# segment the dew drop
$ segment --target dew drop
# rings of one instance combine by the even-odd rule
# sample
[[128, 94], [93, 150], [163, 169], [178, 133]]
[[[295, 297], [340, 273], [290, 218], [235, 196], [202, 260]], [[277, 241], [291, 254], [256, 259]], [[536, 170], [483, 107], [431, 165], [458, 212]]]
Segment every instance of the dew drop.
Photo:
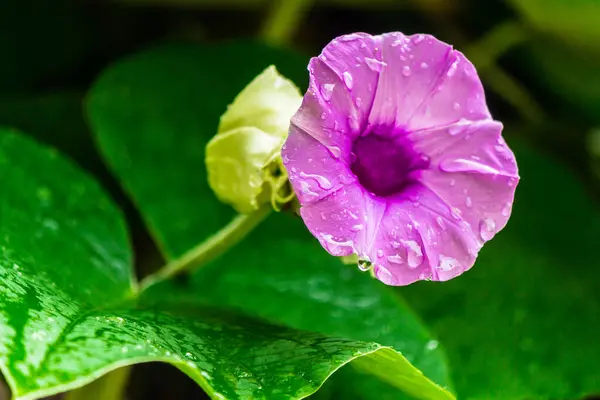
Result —
[[422, 69], [426, 69], [430, 66], [425, 62], [422, 62], [420, 65]]
[[402, 70], [402, 74], [406, 77], [410, 76], [411, 74], [411, 70], [409, 66], [404, 66]]
[[396, 277], [388, 270], [386, 268], [380, 267], [379, 267], [377, 271], [377, 278], [382, 282], [387, 285], [396, 285], [398, 281]]
[[441, 216], [437, 216], [436, 218], [436, 222], [440, 228], [445, 229], [445, 224], [443, 218]]
[[382, 249], [378, 249], [377, 251], [377, 255], [379, 258], [383, 257], [384, 253]]
[[480, 223], [480, 235], [483, 240], [487, 241], [491, 239], [493, 239], [492, 238], [496, 232], [496, 225], [495, 221], [489, 218], [484, 218]]
[[332, 188], [333, 186], [330, 180], [323, 176], [315, 174], [310, 174], [302, 172], [300, 172], [299, 175], [301, 177], [315, 180], [320, 188], [324, 190], [328, 190]]
[[330, 152], [334, 155], [333, 156], [337, 158], [338, 160], [341, 156], [341, 150], [339, 147], [335, 146], [330, 146], [332, 147], [329, 147]]
[[436, 340], [431, 340], [427, 342], [426, 346], [426, 350], [431, 351], [435, 350], [439, 345], [439, 342]]
[[350, 72], [349, 71], [345, 71], [343, 74], [343, 79], [345, 84], [347, 88], [351, 90], [353, 86], [353, 78]]
[[362, 258], [358, 260], [358, 269], [361, 271], [365, 272], [371, 269], [372, 265], [371, 261], [367, 258]]
[[471, 208], [473, 204], [472, 203], [472, 199], [470, 197], [466, 197], [465, 203], [466, 207]]
[[321, 86], [321, 94], [324, 100], [326, 101], [330, 101], [332, 97], [333, 89], [334, 91], [335, 84], [331, 83], [327, 84], [325, 84]]
[[400, 241], [401, 243], [406, 246], [407, 254], [407, 263], [410, 268], [415, 268], [421, 265], [423, 261], [423, 257], [422, 250], [421, 246], [416, 242], [411, 240]]
[[351, 229], [351, 231], [356, 232], [360, 231], [364, 229], [364, 225], [362, 224], [358, 224], [354, 225]]
[[357, 118], [353, 116], [349, 116], [348, 118], [348, 122], [350, 127], [353, 131], [358, 131], [360, 128], [359, 122], [358, 122]]
[[456, 183], [456, 180], [454, 179], [450, 179], [449, 183], [451, 187], [454, 187]]
[[461, 216], [461, 214], [460, 210], [454, 207], [452, 207], [451, 210], [451, 216], [456, 220], [460, 220]]
[[458, 58], [457, 57], [450, 67], [447, 73], [447, 76], [450, 77], [454, 76], [455, 72], [456, 73], [460, 59]]
[[438, 269], [442, 270], [443, 271], [449, 271], [454, 269], [460, 266], [459, 262], [454, 258], [445, 256], [440, 254], [439, 257], [439, 264]]
[[383, 67], [387, 66], [387, 63], [371, 58], [365, 58], [365, 61], [367, 65], [372, 71], [376, 72], [380, 72], [383, 68]]
[[205, 371], [201, 371], [201, 376], [208, 380], [212, 379], [212, 377]]
[[510, 216], [512, 208], [512, 204], [508, 203], [502, 208], [501, 212], [502, 216], [506, 217]]
[[413, 42], [414, 44], [418, 44], [423, 41], [425, 37], [424, 36], [423, 34], [418, 34], [414, 37]]
[[355, 99], [355, 103], [356, 107], [359, 107], [360, 108], [362, 104], [362, 99], [360, 97], [356, 97]]
[[321, 213], [320, 214], [321, 220], [325, 221], [326, 219], [327, 221], [327, 215], [323, 212]]
[[460, 103], [456, 102], [453, 105], [453, 109], [456, 111], [460, 110], [461, 106], [460, 107]]
[[404, 260], [400, 257], [402, 256], [395, 254], [397, 255], [392, 255], [387, 257], [387, 259], [390, 263], [397, 264], [403, 264], [404, 262]]

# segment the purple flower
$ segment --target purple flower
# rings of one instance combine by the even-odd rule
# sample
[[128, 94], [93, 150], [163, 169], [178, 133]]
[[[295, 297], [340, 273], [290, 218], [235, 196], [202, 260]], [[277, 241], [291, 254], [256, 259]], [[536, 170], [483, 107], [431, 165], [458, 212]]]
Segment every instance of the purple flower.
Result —
[[310, 84], [301, 107], [293, 117], [288, 139], [283, 147], [282, 158], [301, 206], [300, 213], [310, 231], [330, 254], [341, 257], [356, 253], [364, 263], [372, 263], [376, 277], [388, 285], [405, 285], [420, 280], [448, 280], [471, 268], [482, 245], [504, 227], [510, 215], [515, 189], [519, 179], [514, 156], [501, 136], [502, 124], [492, 119], [486, 104], [483, 88], [473, 65], [459, 51], [429, 35], [406, 35], [396, 32], [376, 36], [360, 33], [342, 36], [328, 44], [319, 57], [312, 58], [309, 65]]

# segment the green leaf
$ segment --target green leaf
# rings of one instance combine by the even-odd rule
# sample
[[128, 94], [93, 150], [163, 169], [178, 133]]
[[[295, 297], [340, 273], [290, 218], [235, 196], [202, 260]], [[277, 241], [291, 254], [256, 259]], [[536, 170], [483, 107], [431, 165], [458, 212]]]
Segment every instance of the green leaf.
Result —
[[[186, 45], [162, 47], [133, 57], [117, 64], [106, 71], [92, 89], [89, 100], [89, 115], [92, 127], [106, 160], [140, 208], [149, 228], [168, 257], [177, 257], [224, 226], [234, 215], [232, 208], [221, 203], [212, 195], [206, 179], [205, 148], [207, 141], [216, 134], [220, 117], [228, 105], [244, 87], [270, 64], [275, 64], [281, 74], [306, 86], [305, 62], [303, 58], [292, 54], [276, 52], [267, 47], [243, 43], [217, 47]], [[200, 204], [196, 199], [207, 199]]]
[[[353, 266], [344, 265], [322, 251], [317, 241], [310, 236], [301, 221], [287, 216], [276, 215], [270, 218], [233, 250], [210, 265], [203, 267], [187, 281], [171, 281], [149, 288], [143, 298], [149, 304], [193, 304], [222, 306], [242, 311], [246, 314], [255, 316], [298, 329], [314, 331], [335, 337], [341, 337], [364, 341], [373, 341], [390, 346], [402, 352], [407, 359], [435, 381], [445, 386], [450, 385], [443, 352], [402, 300], [390, 289]], [[243, 262], [238, 261], [243, 254]]]
[[39, 141], [59, 149], [64, 154], [69, 156], [85, 169], [98, 175], [105, 175], [105, 168], [96, 150], [87, 126], [83, 118], [83, 97], [81, 93], [60, 92], [31, 96], [4, 96], [0, 98], [0, 126], [8, 126], [16, 128], [25, 134], [30, 135]]
[[600, 68], [600, 57], [594, 57], [589, 54], [578, 52], [564, 46], [558, 46], [549, 40], [541, 38], [535, 38], [524, 50], [519, 58], [526, 67], [528, 80], [542, 85], [541, 91], [548, 91], [557, 96], [562, 100], [563, 113], [577, 121], [583, 120], [600, 125], [600, 76], [598, 72]]
[[600, 18], [600, 3], [596, 0], [509, 0], [512, 6], [530, 23], [541, 32], [548, 34], [563, 41], [563, 43], [599, 53], [600, 29], [598, 22]]
[[171, 363], [186, 373], [208, 392], [212, 398], [267, 399], [303, 398], [316, 391], [325, 379], [341, 366], [353, 360], [356, 366], [393, 382], [416, 396], [426, 399], [452, 399], [450, 395], [426, 379], [397, 352], [376, 343], [339, 338], [274, 325], [227, 310], [195, 304], [137, 301], [136, 287], [131, 275], [131, 257], [123, 219], [97, 184], [54, 151], [44, 148], [27, 138], [6, 129], [0, 131], [0, 261], [0, 367], [16, 398], [21, 400], [39, 398], [80, 386], [115, 368], [139, 362], [160, 361]]
[[600, 356], [598, 341], [600, 306], [600, 279], [598, 238], [600, 234], [600, 219], [597, 208], [586, 196], [580, 183], [571, 173], [553, 161], [539, 155], [525, 147], [516, 147], [522, 180], [518, 187], [513, 214], [507, 227], [492, 241], [484, 247], [474, 268], [464, 276], [443, 284], [423, 283], [404, 288], [402, 292], [436, 332], [449, 353], [459, 399], [574, 399], [600, 392], [598, 360]]
[[[173, 260], [222, 227], [232, 218], [232, 211], [215, 199], [206, 182], [204, 162], [204, 146], [216, 132], [219, 117], [241, 89], [268, 65], [275, 64], [282, 74], [304, 87], [306, 76], [304, 59], [256, 44], [246, 43], [219, 47], [195, 46], [162, 47], [133, 57], [114, 66], [104, 73], [91, 91], [89, 103], [90, 120], [106, 159], [138, 206], [168, 260]], [[148, 304], [192, 304], [215, 305], [237, 309], [245, 313], [298, 329], [314, 331], [331, 336], [380, 343], [394, 347], [441, 385], [450, 386], [441, 349], [427, 350], [432, 339], [406, 306], [385, 287], [325, 254], [299, 221], [276, 216], [233, 251], [192, 277], [187, 289], [173, 282], [153, 287], [143, 300]], [[377, 366], [370, 372], [377, 374], [382, 366]], [[401, 362], [396, 367], [409, 367]], [[394, 378], [396, 385], [404, 383]]]

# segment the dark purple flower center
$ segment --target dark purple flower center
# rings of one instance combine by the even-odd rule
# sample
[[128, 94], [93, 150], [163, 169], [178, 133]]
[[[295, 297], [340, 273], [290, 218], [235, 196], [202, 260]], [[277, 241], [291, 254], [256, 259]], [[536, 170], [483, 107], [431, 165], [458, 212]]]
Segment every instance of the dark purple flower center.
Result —
[[370, 134], [360, 137], [353, 143], [353, 158], [351, 169], [363, 187], [377, 196], [384, 197], [400, 193], [410, 182], [409, 175], [411, 171], [423, 169], [429, 167], [429, 161], [417, 153], [411, 148], [411, 144], [403, 136], [385, 137], [375, 134]]

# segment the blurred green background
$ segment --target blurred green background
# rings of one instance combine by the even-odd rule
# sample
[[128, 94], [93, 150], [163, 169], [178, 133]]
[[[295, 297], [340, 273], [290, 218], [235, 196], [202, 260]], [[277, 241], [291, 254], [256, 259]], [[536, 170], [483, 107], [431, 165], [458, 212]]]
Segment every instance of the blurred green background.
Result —
[[[18, 128], [62, 150], [102, 181], [125, 210], [134, 232], [134, 242], [138, 253], [151, 260], [154, 249], [136, 212], [100, 159], [85, 123], [82, 110], [85, 94], [100, 72], [118, 59], [162, 42], [176, 41], [214, 43], [241, 38], [258, 38], [276, 46], [289, 48], [306, 58], [317, 54], [328, 41], [341, 34], [362, 31], [374, 34], [392, 31], [431, 33], [465, 53], [477, 67], [485, 87], [493, 117], [505, 123], [505, 135], [509, 143], [523, 142], [560, 161], [570, 169], [596, 202], [600, 197], [600, 0], [344, 0], [115, 0], [111, 1], [25, 0], [1, 0], [0, 5], [0, 125]], [[154, 398], [161, 399], [204, 398], [200, 389], [182, 374], [167, 366], [149, 364], [135, 367], [129, 390], [132, 399]], [[7, 390], [0, 386], [0, 400]]]

